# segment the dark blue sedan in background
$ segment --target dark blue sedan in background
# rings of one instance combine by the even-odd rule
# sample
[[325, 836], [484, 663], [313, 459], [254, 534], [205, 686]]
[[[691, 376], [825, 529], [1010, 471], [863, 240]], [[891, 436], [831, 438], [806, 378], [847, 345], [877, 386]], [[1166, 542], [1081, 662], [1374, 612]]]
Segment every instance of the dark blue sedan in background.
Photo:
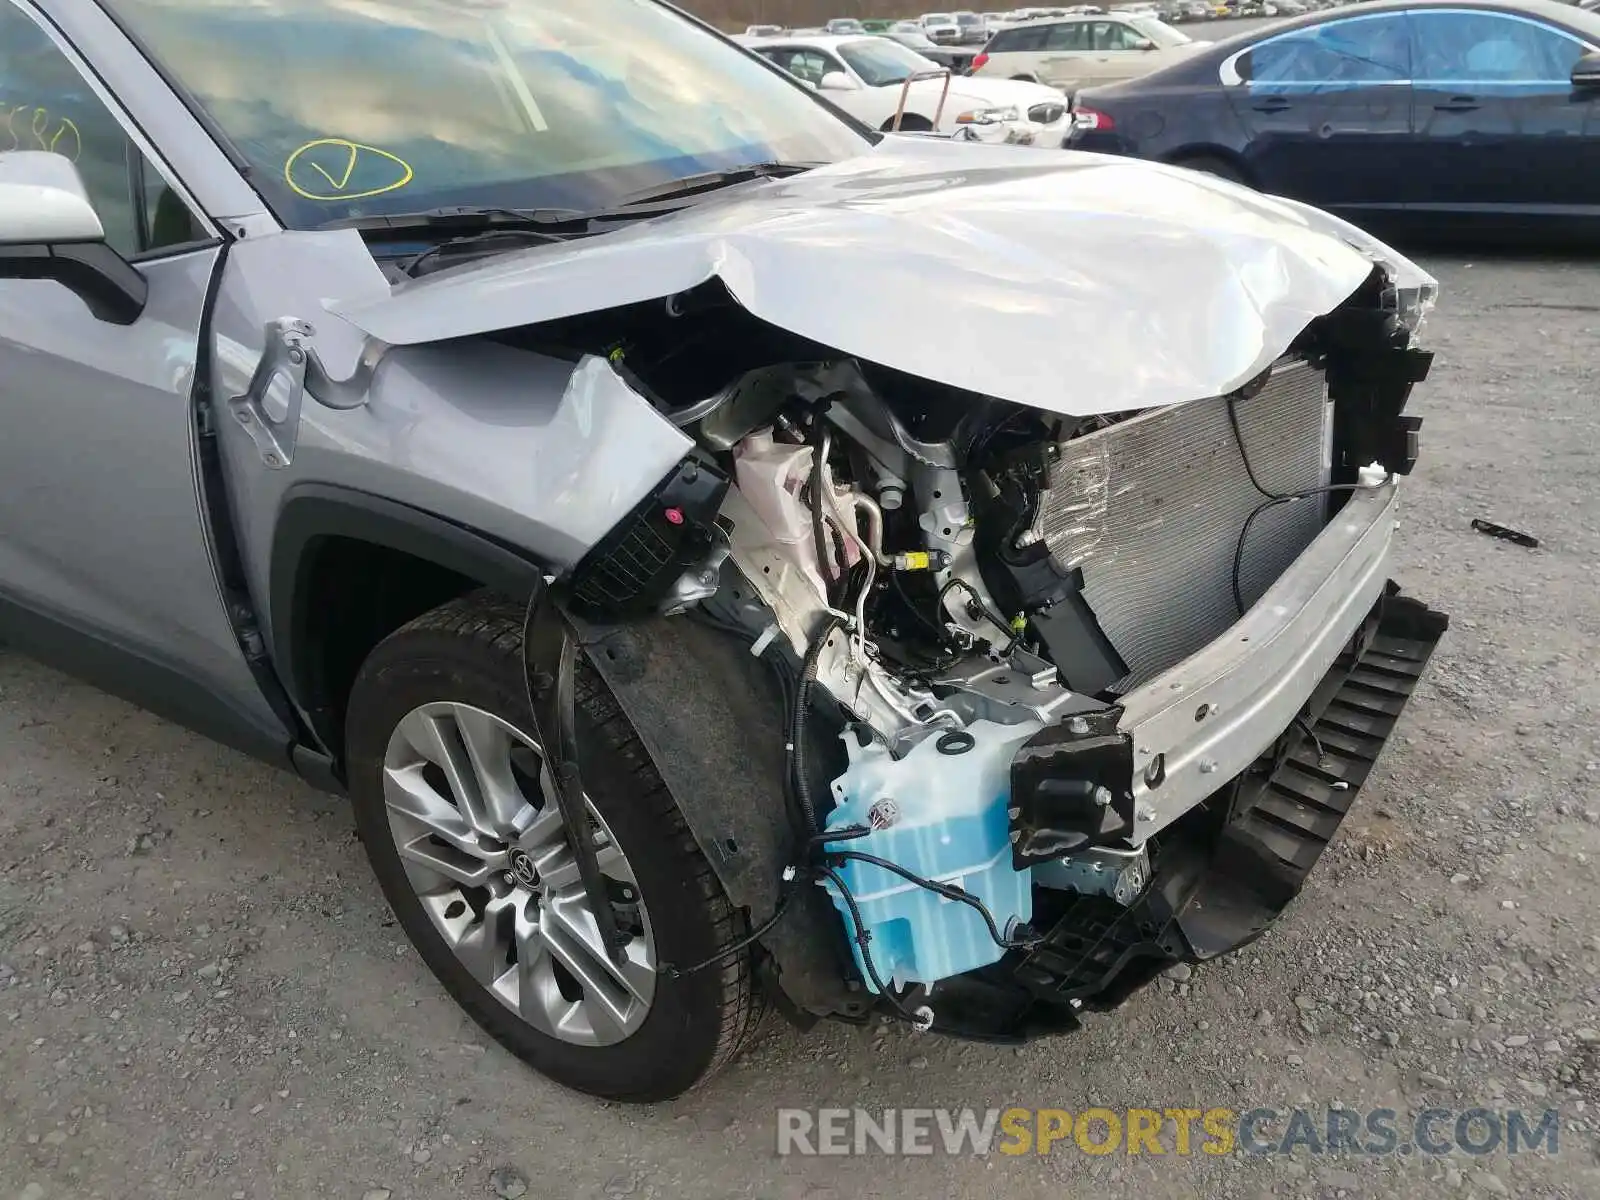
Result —
[[1548, 0], [1379, 0], [1352, 7], [1323, 11], [1235, 37], [1139, 79], [1077, 93], [1071, 147], [1177, 163], [1318, 205], [1363, 226], [1393, 233], [1505, 236], [1536, 240], [1600, 239], [1600, 14]]

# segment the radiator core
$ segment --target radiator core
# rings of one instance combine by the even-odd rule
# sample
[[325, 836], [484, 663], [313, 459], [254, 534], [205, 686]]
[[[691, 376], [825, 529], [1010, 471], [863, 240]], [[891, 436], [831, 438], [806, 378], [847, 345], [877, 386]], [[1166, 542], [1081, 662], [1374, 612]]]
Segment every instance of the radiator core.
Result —
[[[1084, 598], [1130, 671], [1113, 689], [1126, 692], [1221, 636], [1239, 617], [1231, 581], [1241, 528], [1265, 498], [1251, 481], [1223, 399], [1213, 398], [1147, 413], [1062, 444], [1033, 527], [1060, 566], [1082, 570]], [[1331, 409], [1322, 372], [1302, 360], [1278, 362], [1263, 390], [1234, 404], [1244, 449], [1263, 489], [1276, 494], [1299, 492], [1327, 485], [1331, 442]], [[1271, 506], [1254, 519], [1240, 557], [1239, 586], [1246, 607], [1252, 605], [1314, 539], [1326, 520], [1326, 496], [1315, 496]]]

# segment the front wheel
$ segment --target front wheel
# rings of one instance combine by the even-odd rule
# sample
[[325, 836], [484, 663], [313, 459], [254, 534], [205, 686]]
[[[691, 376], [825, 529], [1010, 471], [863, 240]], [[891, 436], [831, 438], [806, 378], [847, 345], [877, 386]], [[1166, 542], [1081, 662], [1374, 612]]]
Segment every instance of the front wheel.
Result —
[[[534, 737], [521, 666], [522, 609], [516, 603], [479, 595], [449, 603], [392, 634], [368, 658], [353, 689], [347, 721], [351, 790], [359, 833], [391, 908], [424, 961], [463, 1009], [508, 1049], [557, 1082], [606, 1099], [648, 1101], [678, 1096], [731, 1059], [757, 1016], [747, 954], [680, 978], [662, 971], [663, 964], [699, 964], [744, 930], [632, 728], [596, 674], [581, 662], [577, 681], [579, 758], [589, 810], [582, 830], [567, 828], [555, 801], [549, 767]], [[572, 847], [577, 836], [591, 840], [602, 872], [607, 905], [626, 943], [615, 960], [603, 944]]]
[[[898, 132], [931, 132], [934, 127], [930, 120], [918, 114], [906, 112], [901, 119]], [[883, 132], [896, 132], [895, 125], [895, 119], [891, 116], [881, 128]]]

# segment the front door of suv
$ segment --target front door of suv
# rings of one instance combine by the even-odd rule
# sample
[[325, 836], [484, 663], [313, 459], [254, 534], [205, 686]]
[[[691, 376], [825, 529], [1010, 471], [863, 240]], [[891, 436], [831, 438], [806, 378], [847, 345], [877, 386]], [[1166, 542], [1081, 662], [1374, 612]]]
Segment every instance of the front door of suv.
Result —
[[1062, 89], [1070, 94], [1086, 84], [1090, 76], [1090, 66], [1094, 51], [1093, 33], [1088, 20], [1064, 20], [1049, 27], [1038, 57], [1037, 75], [1040, 82]]
[[1086, 73], [1084, 87], [1133, 78], [1158, 65], [1161, 59], [1149, 39], [1134, 26], [1125, 21], [1109, 18], [1094, 21], [1090, 24], [1093, 53], [1084, 64]]
[[1223, 61], [1222, 74], [1232, 105], [1249, 135], [1244, 157], [1253, 180], [1263, 190], [1307, 201], [1357, 219], [1400, 208], [1413, 166], [1411, 45], [1405, 13], [1385, 13], [1336, 19], [1265, 39]]
[[269, 728], [275, 721], [257, 690], [223, 607], [198, 496], [194, 397], [200, 330], [221, 241], [131, 134], [132, 123], [69, 48], [18, 0], [0, 0], [0, 152], [49, 151], [73, 161], [111, 246], [145, 277], [149, 296], [141, 316], [126, 326], [99, 319], [71, 289], [51, 280], [0, 277], [0, 638], [237, 744], [236, 730]]

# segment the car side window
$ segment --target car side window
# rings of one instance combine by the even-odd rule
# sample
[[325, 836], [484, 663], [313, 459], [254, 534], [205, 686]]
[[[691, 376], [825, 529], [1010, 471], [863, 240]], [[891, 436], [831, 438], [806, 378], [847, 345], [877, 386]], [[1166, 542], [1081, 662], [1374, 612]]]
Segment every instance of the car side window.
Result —
[[993, 37], [988, 48], [990, 53], [1015, 52], [1035, 52], [1045, 48], [1046, 36], [1052, 27], [1046, 26], [1039, 26], [1002, 30]]
[[74, 162], [111, 247], [128, 258], [153, 250], [206, 239], [204, 228], [142, 155], [81, 74], [34, 21], [6, 0], [0, 0], [0, 151], [24, 150], [54, 152]]
[[1409, 31], [1404, 13], [1395, 15], [1328, 22], [1264, 41], [1237, 61], [1239, 77], [1249, 82], [1253, 90], [1329, 90], [1408, 81], [1411, 77], [1411, 55]]
[[819, 84], [823, 75], [831, 71], [843, 71], [842, 66], [816, 50], [804, 48], [783, 48], [761, 52], [795, 77], [813, 85]]
[[1137, 49], [1146, 39], [1134, 28], [1121, 22], [1109, 21], [1100, 21], [1093, 24], [1093, 41], [1095, 50], [1104, 51], [1129, 51]]
[[1572, 69], [1585, 50], [1581, 42], [1563, 32], [1525, 19], [1486, 12], [1448, 11], [1413, 13], [1416, 47], [1415, 79], [1427, 83], [1525, 85], [1553, 84], [1568, 87]]
[[1093, 48], [1089, 24], [1085, 22], [1069, 22], [1051, 27], [1045, 43], [1045, 50], [1053, 52], [1086, 52]]

